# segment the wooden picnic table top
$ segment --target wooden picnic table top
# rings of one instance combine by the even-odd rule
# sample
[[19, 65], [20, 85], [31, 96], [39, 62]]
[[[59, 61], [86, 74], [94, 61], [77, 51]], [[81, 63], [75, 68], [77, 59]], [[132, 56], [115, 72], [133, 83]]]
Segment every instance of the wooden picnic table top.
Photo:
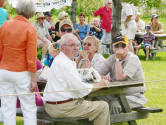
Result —
[[[157, 37], [166, 37], [166, 36], [165, 32], [164, 34], [153, 34]], [[146, 33], [144, 32], [136, 32], [136, 35], [141, 36], [142, 36]]]
[[[166, 40], [166, 34], [165, 33], [163, 34], [154, 34], [157, 39]], [[144, 32], [136, 32], [136, 36], [140, 37], [144, 37], [142, 36], [146, 33]]]
[[[136, 90], [134, 88], [132, 92], [132, 87], [139, 87], [144, 85], [144, 83], [143, 82], [135, 81], [122, 81], [120, 82], [110, 82], [110, 86], [108, 87], [106, 87], [95, 92], [89, 94], [88, 97], [92, 97], [103, 96], [116, 94], [120, 95], [121, 94], [127, 95], [133, 93], [137, 93], [141, 92], [140, 89]], [[45, 80], [43, 81], [38, 81], [38, 85], [41, 86], [45, 87], [44, 86], [46, 85], [46, 81]]]
[[103, 96], [111, 95], [115, 94], [120, 95], [124, 94], [122, 95], [127, 95], [133, 93], [137, 93], [141, 92], [141, 89], [135, 90], [134, 88], [132, 92], [131, 89], [132, 91], [132, 87], [139, 87], [144, 85], [144, 83], [142, 82], [135, 81], [131, 82], [127, 81], [122, 81], [124, 82], [110, 82], [110, 86], [99, 90], [95, 92], [89, 94], [88, 97], [92, 97]]

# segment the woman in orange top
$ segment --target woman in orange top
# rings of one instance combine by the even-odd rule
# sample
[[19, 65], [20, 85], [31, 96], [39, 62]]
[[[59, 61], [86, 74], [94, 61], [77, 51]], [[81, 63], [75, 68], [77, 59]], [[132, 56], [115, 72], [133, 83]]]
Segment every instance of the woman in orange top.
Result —
[[[30, 0], [20, 0], [17, 5], [16, 10], [18, 14], [15, 18], [4, 23], [0, 29], [0, 95], [17, 94], [27, 93], [34, 92], [36, 88], [36, 79], [35, 74], [36, 70], [37, 50], [37, 32], [34, 26], [31, 25], [28, 21], [28, 19], [32, 17], [35, 13], [35, 8], [34, 3]], [[20, 95], [17, 97], [19, 97], [21, 104], [22, 110], [24, 117], [24, 125], [36, 125], [36, 111], [37, 109], [35, 103], [35, 95]], [[16, 102], [17, 96], [3, 96], [1, 99], [1, 105], [4, 125], [16, 125]]]

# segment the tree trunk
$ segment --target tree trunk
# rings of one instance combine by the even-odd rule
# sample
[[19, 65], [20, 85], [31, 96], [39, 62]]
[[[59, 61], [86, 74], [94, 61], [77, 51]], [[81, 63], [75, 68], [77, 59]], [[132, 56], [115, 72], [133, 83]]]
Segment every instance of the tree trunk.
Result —
[[111, 28], [112, 26], [111, 30], [112, 34], [112, 38], [113, 38], [118, 34], [120, 33], [121, 20], [121, 16], [122, 4], [122, 0], [113, 0], [113, 4], [112, 11], [113, 9], [112, 18], [112, 22], [111, 26], [112, 24]]
[[73, 27], [76, 23], [76, 12], [77, 4], [77, 0], [72, 0], [71, 11], [71, 20], [73, 24]]

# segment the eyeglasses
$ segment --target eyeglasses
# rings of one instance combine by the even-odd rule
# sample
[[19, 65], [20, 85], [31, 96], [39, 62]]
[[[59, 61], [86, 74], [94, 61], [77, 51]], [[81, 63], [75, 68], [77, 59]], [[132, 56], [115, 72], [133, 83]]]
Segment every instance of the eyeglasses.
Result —
[[43, 20], [46, 18], [37, 18]]
[[113, 45], [116, 47], [114, 48], [119, 48], [120, 47], [125, 48], [126, 46], [126, 44], [121, 43], [123, 44], [119, 44]]
[[78, 44], [64, 44], [64, 46], [76, 47], [80, 47], [80, 45]]
[[61, 27], [61, 32], [66, 32], [71, 33], [72, 32], [72, 28], [65, 28]]
[[89, 47], [93, 44], [89, 43], [83, 43], [83, 46], [87, 46]]

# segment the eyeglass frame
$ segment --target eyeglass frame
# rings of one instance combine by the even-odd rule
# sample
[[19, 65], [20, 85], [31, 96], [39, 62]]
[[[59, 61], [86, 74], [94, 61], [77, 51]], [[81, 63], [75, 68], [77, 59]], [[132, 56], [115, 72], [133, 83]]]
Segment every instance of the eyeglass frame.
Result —
[[78, 47], [79, 49], [80, 45], [81, 44], [63, 44], [63, 46], [69, 46], [73, 48], [74, 47]]
[[93, 45], [90, 43], [83, 43], [83, 46], [88, 46], [89, 47]]
[[65, 32], [70, 33], [72, 32], [72, 28], [65, 28], [61, 27], [60, 31], [61, 29], [61, 32]]
[[120, 48], [118, 47], [126, 48], [126, 44], [122, 43], [120, 43], [113, 46], [116, 48]]

